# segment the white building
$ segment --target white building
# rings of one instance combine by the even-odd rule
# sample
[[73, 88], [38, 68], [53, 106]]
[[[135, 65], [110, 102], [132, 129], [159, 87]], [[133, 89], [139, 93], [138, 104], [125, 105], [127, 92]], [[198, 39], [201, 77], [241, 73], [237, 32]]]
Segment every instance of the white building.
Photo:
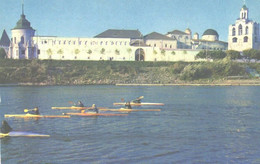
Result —
[[181, 33], [180, 31], [176, 30], [171, 33], [168, 33], [171, 37], [154, 32], [145, 36], [138, 30], [127, 30], [109, 29], [99, 34], [92, 38], [45, 36], [35, 36], [35, 30], [31, 27], [30, 22], [26, 19], [22, 6], [22, 13], [20, 19], [12, 30], [12, 36], [9, 50], [8, 57], [14, 59], [38, 59], [42, 60], [46, 59], [61, 60], [103, 60], [126, 61], [195, 61], [195, 57], [199, 50], [191, 50], [191, 44], [192, 34], [190, 29], [186, 29], [185, 33]]
[[241, 8], [240, 13], [240, 17], [236, 20], [235, 24], [233, 24], [229, 26], [228, 45], [228, 49], [231, 50], [242, 51], [248, 49], [260, 49], [260, 34], [259, 23], [257, 23], [249, 19], [249, 10], [245, 5]]

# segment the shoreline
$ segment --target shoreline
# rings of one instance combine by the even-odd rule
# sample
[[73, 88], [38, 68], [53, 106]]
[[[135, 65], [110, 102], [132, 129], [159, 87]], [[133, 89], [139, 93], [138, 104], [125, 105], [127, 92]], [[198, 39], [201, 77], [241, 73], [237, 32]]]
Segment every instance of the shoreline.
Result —
[[99, 84], [101, 83], [93, 84], [59, 84], [41, 83], [18, 83], [4, 84], [0, 84], [0, 87], [19, 86], [75, 86], [94, 85], [105, 85], [124, 86], [260, 86], [260, 80], [255, 80], [250, 82], [246, 81], [240, 81], [242, 80], [237, 81], [235, 80], [233, 81], [220, 82], [204, 83], [198, 83], [194, 82], [188, 83], [174, 83], [162, 84], [164, 83], [159, 84], [141, 83], [124, 83], [106, 84]]

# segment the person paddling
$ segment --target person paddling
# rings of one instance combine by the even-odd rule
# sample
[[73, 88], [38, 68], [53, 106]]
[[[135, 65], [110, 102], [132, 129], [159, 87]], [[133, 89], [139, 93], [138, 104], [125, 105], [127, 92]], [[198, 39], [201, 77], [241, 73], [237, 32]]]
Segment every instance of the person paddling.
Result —
[[99, 111], [95, 104], [93, 104], [91, 109], [90, 110], [94, 112], [99, 113]]
[[125, 109], [132, 109], [130, 102], [127, 102], [125, 105]]
[[1, 133], [7, 134], [8, 133], [11, 131], [12, 131], [12, 129], [9, 125], [4, 119], [2, 122], [1, 131]]
[[78, 101], [76, 105], [76, 107], [84, 107], [84, 104], [80, 101]]

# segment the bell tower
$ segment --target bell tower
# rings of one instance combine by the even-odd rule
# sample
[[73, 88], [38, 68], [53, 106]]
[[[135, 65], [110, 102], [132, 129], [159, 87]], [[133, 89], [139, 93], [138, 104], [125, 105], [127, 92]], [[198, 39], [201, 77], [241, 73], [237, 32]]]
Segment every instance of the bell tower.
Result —
[[245, 4], [245, 0], [244, 3], [244, 4], [240, 11], [240, 19], [246, 19], [246, 21], [249, 17], [248, 18], [249, 12], [249, 11]]

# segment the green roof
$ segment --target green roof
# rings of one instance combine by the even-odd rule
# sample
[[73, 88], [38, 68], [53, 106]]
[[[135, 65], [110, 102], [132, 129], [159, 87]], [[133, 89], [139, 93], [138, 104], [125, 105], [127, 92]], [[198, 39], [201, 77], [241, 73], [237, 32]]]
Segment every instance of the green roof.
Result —
[[24, 14], [22, 14], [20, 20], [17, 22], [15, 27], [13, 28], [16, 29], [32, 29], [33, 30], [31, 26], [30, 27], [30, 22], [26, 19]]
[[242, 9], [243, 8], [245, 10], [249, 9], [245, 6], [247, 5], [243, 5]]
[[207, 29], [203, 34], [203, 36], [206, 35], [214, 35], [219, 36], [217, 32], [215, 30], [211, 29]]

